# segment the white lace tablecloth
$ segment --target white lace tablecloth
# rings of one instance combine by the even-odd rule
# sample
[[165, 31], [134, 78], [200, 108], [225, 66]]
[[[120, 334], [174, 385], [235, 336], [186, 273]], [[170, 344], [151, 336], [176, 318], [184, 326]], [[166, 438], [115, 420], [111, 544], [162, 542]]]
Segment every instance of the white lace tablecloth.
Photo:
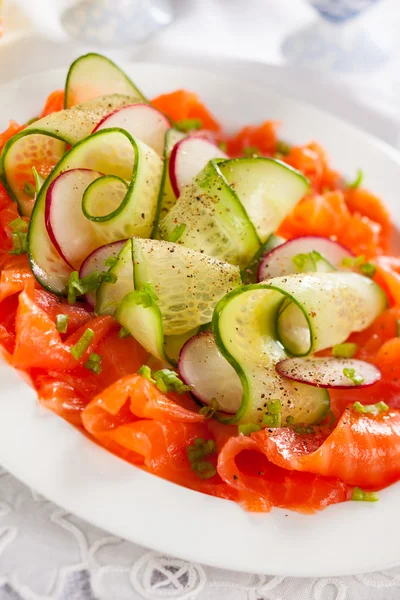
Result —
[[[400, 567], [378, 573], [337, 578], [304, 579], [234, 573], [187, 562], [153, 552], [110, 535], [67, 513], [31, 490], [0, 468], [0, 600], [352, 600], [400, 600]], [[279, 50], [282, 39], [289, 33], [312, 18], [312, 12], [302, 0], [182, 0], [175, 0], [176, 20], [170, 27], [148, 42], [136, 48], [109, 52], [117, 60], [181, 61], [221, 70], [254, 80], [264, 80], [284, 92], [318, 104], [360, 125], [394, 145], [398, 144], [400, 81], [397, 34], [399, 24], [398, 0], [392, 0], [391, 7], [397, 7], [397, 13], [390, 10], [390, 1], [382, 4], [382, 11], [371, 13], [370, 19], [393, 43], [391, 60], [381, 71], [358, 77], [343, 77], [339, 85], [325, 74], [316, 82], [314, 75], [305, 73], [296, 78], [296, 71], [273, 71], [255, 63], [234, 63], [233, 58], [278, 64], [283, 61]], [[84, 49], [36, 32], [28, 15], [22, 13], [6, 0], [6, 37], [0, 44], [0, 83], [43, 69], [66, 65]]]

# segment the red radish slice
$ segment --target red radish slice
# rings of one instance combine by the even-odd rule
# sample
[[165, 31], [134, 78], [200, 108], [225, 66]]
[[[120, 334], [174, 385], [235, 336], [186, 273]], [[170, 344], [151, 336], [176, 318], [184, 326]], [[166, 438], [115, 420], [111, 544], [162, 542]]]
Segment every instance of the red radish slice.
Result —
[[153, 149], [161, 156], [163, 155], [165, 134], [171, 125], [166, 116], [156, 109], [146, 104], [142, 104], [138, 103], [117, 109], [102, 119], [94, 129], [93, 132], [97, 131], [101, 129], [117, 127], [124, 129], [134, 137], [141, 141]]
[[103, 175], [99, 172], [88, 169], [72, 169], [61, 174], [51, 184], [46, 195], [45, 218], [46, 228], [50, 238], [60, 254], [72, 268], [79, 269], [81, 262], [78, 257], [88, 255], [93, 249], [93, 234], [91, 221], [82, 214], [82, 197], [87, 187], [94, 181]]
[[290, 358], [282, 360], [275, 365], [277, 372], [282, 376], [288, 379], [318, 387], [327, 388], [343, 388], [364, 387], [372, 385], [381, 379], [381, 373], [379, 369], [370, 363], [361, 360], [353, 359], [342, 359], [326, 357], [311, 357], [307, 358]]
[[[82, 263], [79, 273], [79, 278], [81, 279], [96, 271], [100, 273], [109, 269], [109, 267], [105, 265], [106, 259], [113, 257], [117, 257], [120, 251], [125, 244], [127, 240], [120, 240], [100, 247], [93, 251]], [[91, 292], [85, 295], [86, 300], [93, 308], [96, 303], [96, 292]]]
[[243, 388], [240, 380], [234, 369], [222, 355], [216, 346], [212, 332], [207, 331], [190, 338], [183, 346], [180, 353], [178, 367], [181, 376], [185, 383], [192, 386], [192, 392], [201, 402], [208, 404], [215, 398], [221, 411], [231, 414], [235, 414], [239, 408], [242, 400]]
[[184, 186], [188, 185], [193, 179], [211, 159], [220, 158], [228, 158], [224, 152], [213, 143], [196, 135], [192, 135], [185, 138], [176, 144], [173, 149], [170, 157], [169, 168], [169, 174], [172, 187], [176, 197], [179, 197]]
[[302, 236], [289, 241], [274, 248], [264, 256], [260, 264], [258, 274], [258, 281], [261, 281], [278, 276], [284, 276], [299, 272], [294, 263], [293, 258], [300, 254], [308, 254], [314, 251], [322, 255], [324, 260], [316, 262], [316, 270], [321, 271], [332, 271], [332, 267], [340, 267], [341, 263], [344, 258], [354, 256], [351, 251], [344, 246], [337, 242], [321, 236]]

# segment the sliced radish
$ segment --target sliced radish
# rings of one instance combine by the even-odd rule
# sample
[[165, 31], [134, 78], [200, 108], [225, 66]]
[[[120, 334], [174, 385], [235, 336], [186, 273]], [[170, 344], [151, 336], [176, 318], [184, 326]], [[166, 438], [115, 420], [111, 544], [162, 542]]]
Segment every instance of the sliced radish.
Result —
[[[351, 251], [344, 246], [337, 242], [321, 236], [302, 236], [289, 241], [273, 249], [263, 257], [260, 264], [258, 274], [258, 280], [261, 281], [278, 276], [284, 276], [299, 272], [299, 270], [293, 262], [293, 258], [301, 254], [308, 254], [314, 251], [318, 253], [322, 256], [323, 260], [317, 260], [315, 264], [315, 268], [307, 268], [307, 263], [305, 270], [314, 270], [322, 272], [332, 271], [336, 267], [340, 266], [344, 258], [354, 256]], [[314, 265], [309, 265], [309, 267], [314, 267]]]
[[169, 173], [172, 187], [176, 197], [179, 197], [183, 187], [189, 184], [193, 179], [205, 166], [211, 159], [220, 158], [228, 158], [224, 152], [213, 143], [196, 135], [192, 135], [185, 138], [176, 144], [173, 149], [170, 157], [169, 168]]
[[282, 360], [275, 365], [277, 372], [282, 376], [292, 380], [318, 387], [327, 388], [340, 388], [363, 387], [372, 385], [381, 379], [381, 373], [379, 369], [370, 363], [361, 360], [353, 359], [342, 359], [326, 357], [310, 357], [306, 358], [290, 358]]
[[201, 402], [208, 404], [215, 398], [221, 411], [231, 414], [236, 413], [240, 406], [243, 393], [243, 389], [240, 379], [233, 368], [218, 350], [211, 331], [206, 331], [189, 339], [181, 349], [178, 366], [180, 374], [185, 383], [192, 386], [192, 392]]
[[125, 129], [130, 134], [155, 150], [161, 156], [163, 155], [165, 134], [167, 130], [172, 127], [166, 116], [152, 106], [138, 103], [136, 104], [125, 106], [121, 109], [117, 109], [102, 119], [94, 129], [93, 132], [97, 131], [101, 129], [117, 127]]
[[54, 180], [47, 191], [45, 213], [46, 228], [52, 242], [66, 262], [73, 268], [78, 269], [82, 263], [79, 257], [87, 255], [94, 250], [93, 241], [92, 223], [84, 216], [81, 208], [83, 195], [87, 187], [103, 174], [89, 169], [72, 169], [61, 174]]
[[[99, 273], [109, 269], [105, 264], [105, 263], [108, 258], [117, 257], [120, 251], [126, 242], [126, 240], [120, 240], [100, 247], [94, 250], [83, 262], [80, 269], [79, 274], [80, 280], [95, 271]], [[86, 300], [93, 308], [96, 303], [96, 292], [91, 292], [85, 295]]]

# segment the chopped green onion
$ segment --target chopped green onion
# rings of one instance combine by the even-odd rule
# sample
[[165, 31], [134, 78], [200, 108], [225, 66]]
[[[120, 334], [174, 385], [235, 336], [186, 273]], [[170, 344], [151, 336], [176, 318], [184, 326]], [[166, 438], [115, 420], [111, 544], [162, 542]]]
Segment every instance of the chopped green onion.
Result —
[[377, 403], [370, 405], [364, 405], [358, 401], [353, 404], [353, 409], [359, 413], [377, 415], [384, 413], [389, 411], [389, 406], [385, 402], [381, 401]]
[[300, 253], [292, 257], [292, 261], [296, 268], [300, 271], [304, 271], [307, 265], [310, 261], [312, 266], [314, 270], [317, 270], [317, 262], [323, 259], [322, 255], [318, 252], [314, 250], [308, 253]]
[[355, 501], [374, 502], [378, 501], [379, 497], [377, 493], [375, 492], [367, 492], [358, 487], [355, 487], [352, 493], [351, 500]]
[[153, 378], [158, 388], [164, 393], [172, 391], [181, 394], [191, 390], [191, 386], [185, 385], [175, 372], [168, 369], [161, 369], [153, 372]]
[[36, 190], [35, 186], [31, 183], [29, 182], [25, 182], [23, 187], [23, 191], [28, 197], [33, 198], [34, 198], [36, 194]]
[[125, 338], [130, 337], [130, 332], [128, 330], [123, 327], [121, 327], [118, 334], [119, 338]]
[[286, 425], [289, 426], [293, 425], [294, 421], [294, 417], [291, 415], [289, 415], [286, 419]]
[[252, 434], [251, 433], [259, 431], [261, 428], [261, 426], [257, 424], [251, 423], [246, 423], [244, 424], [239, 424], [238, 427], [238, 433], [242, 435], [248, 436]]
[[18, 217], [9, 223], [9, 225], [13, 232], [18, 233], [26, 233], [28, 230], [28, 224], [25, 220], [20, 217]]
[[94, 331], [88, 327], [76, 344], [71, 347], [70, 351], [73, 356], [77, 360], [85, 353], [94, 337]]
[[155, 305], [158, 299], [153, 286], [149, 283], [143, 283], [141, 290], [136, 290], [132, 292], [132, 296], [134, 299], [136, 304], [141, 305], [145, 308], [148, 308]]
[[99, 374], [102, 370], [101, 364], [102, 360], [102, 356], [98, 354], [94, 353], [90, 353], [88, 360], [84, 363], [84, 367], [89, 370], [95, 373], [95, 374]]
[[191, 386], [185, 385], [175, 372], [168, 369], [163, 369], [152, 372], [149, 366], [144, 365], [138, 370], [138, 374], [150, 380], [164, 393], [173, 392], [177, 392], [179, 395], [191, 390]]
[[212, 463], [208, 461], [198, 461], [192, 464], [192, 468], [201, 479], [209, 479], [216, 475], [217, 472], [216, 469]]
[[154, 382], [154, 381], [152, 378], [152, 373], [151, 369], [147, 365], [143, 365], [137, 372], [138, 374], [147, 379]]
[[279, 399], [275, 400], [268, 402], [266, 407], [266, 411], [262, 419], [262, 424], [268, 427], [281, 427], [281, 403]]
[[362, 274], [371, 278], [375, 277], [376, 271], [376, 266], [370, 262], [366, 262], [360, 266], [360, 270]]
[[227, 149], [227, 143], [224, 141], [220, 141], [218, 144], [218, 146], [222, 151], [226, 153]]
[[351, 343], [347, 343], [337, 344], [332, 347], [332, 356], [340, 358], [353, 358], [357, 352], [358, 346], [356, 343]]
[[359, 187], [362, 183], [364, 175], [362, 170], [358, 168], [356, 177], [352, 183], [351, 181], [348, 185], [348, 188], [355, 189]]
[[206, 420], [207, 420], [213, 417], [215, 413], [219, 410], [219, 406], [217, 400], [214, 398], [212, 398], [209, 405], [204, 406], [199, 410], [199, 414], [203, 415], [205, 419]]
[[56, 328], [59, 333], [66, 333], [68, 328], [68, 319], [69, 319], [68, 315], [62, 314], [58, 314], [56, 317]]
[[44, 178], [40, 176], [35, 167], [32, 167], [32, 171], [35, 181], [35, 195], [39, 195], [38, 194], [44, 181]]
[[282, 155], [287, 155], [290, 153], [291, 149], [290, 145], [285, 142], [281, 140], [278, 140], [276, 147], [276, 152]]
[[347, 367], [343, 369], [343, 375], [349, 379], [356, 385], [361, 385], [364, 381], [364, 377], [360, 376], [362, 375], [357, 375], [354, 368], [347, 368]]
[[342, 260], [342, 266], [344, 267], [351, 268], [360, 267], [364, 262], [365, 264], [365, 255], [361, 255], [357, 257], [344, 257]]
[[294, 432], [298, 434], [313, 434], [315, 433], [315, 429], [312, 426], [296, 425], [293, 427]]
[[260, 155], [260, 150], [255, 146], [248, 146], [243, 149], [243, 154], [245, 157], [258, 156]]
[[71, 305], [75, 303], [77, 297], [96, 290], [102, 282], [113, 283], [117, 282], [117, 276], [113, 273], [104, 272], [100, 273], [96, 270], [80, 280], [78, 271], [73, 271], [70, 276], [68, 284], [68, 301]]
[[202, 438], [195, 438], [193, 445], [187, 446], [187, 455], [193, 471], [195, 471], [200, 478], [206, 479], [210, 478], [216, 474], [216, 469], [209, 461], [201, 460], [204, 458], [216, 452], [216, 446], [214, 441], [210, 439], [206, 441]]
[[20, 232], [16, 232], [11, 235], [13, 246], [12, 250], [9, 250], [9, 254], [14, 255], [21, 255], [27, 253], [27, 233]]
[[198, 130], [202, 129], [203, 125], [202, 120], [200, 119], [195, 118], [191, 119], [182, 119], [176, 122], [176, 127], [182, 131], [188, 132], [194, 130]]
[[186, 225], [185, 223], [181, 223], [181, 224], [175, 226], [168, 239], [168, 241], [175, 243], [181, 238], [186, 229]]
[[108, 267], [112, 267], [117, 263], [118, 259], [118, 258], [114, 256], [110, 256], [105, 260], [104, 265]]

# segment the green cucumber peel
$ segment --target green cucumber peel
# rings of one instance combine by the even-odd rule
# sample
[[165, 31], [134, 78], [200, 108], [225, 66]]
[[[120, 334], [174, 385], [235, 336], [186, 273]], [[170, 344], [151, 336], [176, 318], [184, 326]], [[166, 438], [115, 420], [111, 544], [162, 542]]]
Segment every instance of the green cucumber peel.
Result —
[[260, 246], [260, 242], [254, 227], [234, 190], [230, 187], [228, 182], [220, 170], [218, 161], [212, 159], [195, 178], [192, 184], [188, 185], [167, 215], [160, 222], [160, 234], [163, 239], [170, 239], [177, 223], [185, 223], [186, 228], [178, 241], [181, 245], [217, 258], [225, 262], [243, 267], [250, 261]]
[[[110, 175], [125, 181], [129, 181], [125, 195], [117, 207], [107, 215], [93, 220], [92, 227], [97, 240], [101, 240], [100, 245], [137, 235], [145, 237], [149, 236], [152, 230], [156, 213], [159, 184], [162, 172], [162, 160], [154, 151], [132, 137], [126, 130], [119, 128], [111, 128], [98, 131], [73, 146], [62, 158], [45, 181], [38, 195], [32, 214], [28, 237], [28, 255], [32, 271], [41, 285], [53, 293], [64, 296], [71, 270], [61, 257], [51, 241], [46, 229], [45, 218], [46, 195], [50, 185], [59, 174], [77, 168], [89, 168], [97, 170], [106, 176], [95, 181], [96, 186], [90, 186], [92, 195], [94, 189], [98, 191], [102, 181], [105, 189]], [[114, 153], [111, 165], [108, 152], [111, 148]]]
[[112, 60], [98, 53], [89, 53], [79, 57], [71, 64], [66, 78], [64, 102], [65, 108], [70, 108], [78, 103], [74, 97], [78, 90], [80, 95], [79, 103], [107, 94], [119, 93], [128, 95], [132, 97], [134, 101], [148, 103], [148, 101], [142, 93], [121, 68], [116, 65]]
[[131, 97], [116, 94], [91, 100], [80, 105], [51, 114], [36, 121], [7, 141], [0, 155], [0, 179], [10, 197], [18, 203], [20, 213], [25, 216], [30, 216], [34, 202], [25, 192], [18, 182], [14, 170], [20, 163], [18, 157], [32, 146], [36, 148], [39, 164], [32, 162], [27, 170], [33, 184], [37, 177], [30, 173], [32, 167], [39, 167], [43, 161], [49, 163], [48, 152], [51, 152], [51, 163], [58, 163], [65, 154], [65, 144], [73, 145], [89, 135], [97, 123], [105, 116], [117, 108], [132, 103]]
[[[305, 356], [330, 346], [333, 341], [341, 344], [351, 332], [364, 330], [385, 308], [384, 295], [378, 286], [371, 287], [368, 278], [336, 272], [295, 275], [271, 279], [269, 283], [253, 284], [234, 290], [221, 299], [214, 311], [212, 328], [217, 348], [237, 373], [243, 388], [242, 403], [234, 416], [218, 415], [221, 420], [230, 423], [256, 423], [263, 425], [263, 416], [270, 401], [280, 399], [282, 407], [282, 423], [288, 418], [295, 424], [311, 425], [322, 420], [329, 410], [329, 395], [325, 389], [295, 382], [279, 376], [274, 367], [277, 362], [294, 354], [295, 338], [299, 338], [297, 355]], [[287, 307], [281, 308], [285, 304], [291, 307], [291, 324], [295, 313], [297, 320], [291, 335], [287, 334], [285, 342], [290, 342], [290, 347], [283, 343], [279, 328]], [[318, 317], [315, 308], [320, 307], [321, 313]], [[338, 297], [344, 298], [338, 303]]]

